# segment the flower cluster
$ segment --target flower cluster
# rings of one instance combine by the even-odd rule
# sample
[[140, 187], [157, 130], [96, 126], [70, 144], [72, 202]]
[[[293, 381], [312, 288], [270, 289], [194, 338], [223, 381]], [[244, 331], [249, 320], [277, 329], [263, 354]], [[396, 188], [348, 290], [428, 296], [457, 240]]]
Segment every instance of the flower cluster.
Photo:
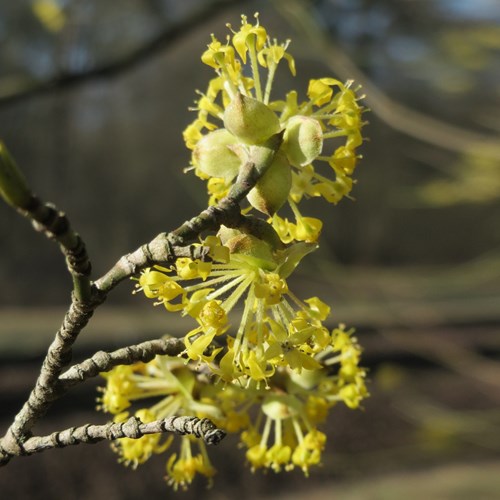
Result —
[[[108, 380], [100, 398], [100, 409], [114, 415], [114, 422], [126, 421], [130, 415], [129, 411], [134, 402], [154, 398], [158, 401], [148, 408], [141, 408], [135, 411], [135, 416], [145, 423], [175, 415], [185, 415], [211, 418], [213, 420], [220, 419], [222, 415], [221, 411], [209, 401], [204, 403], [202, 393], [203, 385], [192, 370], [181, 359], [158, 355], [154, 360], [148, 363], [137, 363], [132, 366], [119, 366], [102, 375]], [[210, 462], [204, 442], [200, 440], [195, 440], [190, 436], [182, 436], [179, 451], [171, 454], [166, 466], [167, 482], [176, 489], [189, 485], [198, 473], [210, 479], [216, 472]], [[117, 440], [112, 446], [119, 455], [121, 462], [134, 468], [148, 460], [152, 455], [165, 452], [172, 447], [173, 437], [163, 439], [161, 434], [150, 434], [137, 439], [125, 438]], [[198, 453], [193, 453], [193, 447], [197, 447]]]
[[[275, 40], [270, 40], [264, 27], [257, 22], [254, 26], [242, 15], [242, 26], [224, 45], [214, 37], [202, 57], [202, 61], [214, 69], [217, 76], [209, 82], [208, 88], [196, 103], [197, 117], [184, 131], [185, 144], [192, 150], [192, 162], [195, 174], [206, 180], [211, 204], [217, 203], [228, 191], [235, 179], [241, 166], [252, 154], [252, 148], [265, 143], [276, 134], [281, 134], [282, 141], [270, 166], [247, 198], [252, 207], [272, 217], [272, 224], [285, 241], [316, 241], [321, 230], [321, 220], [301, 216], [297, 206], [304, 197], [322, 197], [334, 205], [350, 192], [353, 184], [352, 175], [359, 157], [357, 149], [362, 143], [362, 109], [351, 82], [344, 83], [332, 78], [310, 79], [307, 92], [308, 100], [299, 103], [297, 91], [290, 91], [283, 100], [271, 100], [271, 92], [276, 72], [281, 61], [285, 60], [291, 73], [296, 74], [294, 58], [287, 52], [289, 41], [280, 44]], [[291, 207], [297, 222], [291, 222], [275, 214], [287, 201]], [[322, 172], [321, 164], [325, 164], [326, 172]]]
[[[207, 181], [212, 204], [227, 195], [245, 164], [249, 161], [261, 176], [247, 197], [250, 206], [265, 214], [266, 219], [250, 218], [254, 224], [237, 229], [223, 227], [197, 244], [209, 249], [206, 261], [180, 258], [170, 267], [152, 266], [137, 278], [136, 289], [171, 313], [191, 318], [194, 326], [184, 335], [184, 350], [179, 357], [158, 356], [150, 362], [118, 367], [103, 375], [107, 383], [100, 398], [100, 409], [112, 414], [117, 422], [125, 420], [131, 412], [146, 422], [176, 414], [210, 418], [218, 427], [239, 435], [251, 468], [278, 471], [300, 468], [307, 475], [311, 467], [320, 464], [327, 437], [319, 428], [334, 405], [341, 403], [354, 410], [368, 394], [365, 384], [366, 371], [360, 366], [361, 349], [352, 333], [342, 325], [331, 330], [326, 326], [331, 308], [316, 296], [301, 300], [290, 288], [287, 280], [304, 257], [315, 250], [323, 223], [318, 219], [303, 216], [297, 207], [303, 198], [319, 196], [335, 204], [352, 189], [351, 176], [358, 158], [356, 149], [361, 143], [361, 109], [351, 86], [330, 78], [309, 81], [308, 101], [299, 104], [294, 90], [282, 101], [271, 101], [270, 94], [278, 64], [284, 59], [293, 75], [296, 63], [287, 52], [288, 45], [270, 41], [264, 28], [257, 23], [253, 25], [242, 15], [242, 26], [225, 45], [214, 38], [201, 59], [218, 73], [197, 103], [197, 119], [183, 132], [187, 144], [193, 151], [193, 171]], [[182, 436], [179, 450], [171, 454], [166, 467], [167, 482], [177, 489], [189, 485], [197, 473], [211, 478], [215, 472], [203, 444]], [[134, 467], [145, 462], [150, 456], [173, 449], [172, 439], [150, 434], [137, 440], [121, 439], [114, 445], [121, 461]], [[276, 213], [288, 201], [295, 218], [293, 224]], [[323, 161], [335, 175], [333, 180], [316, 172]], [[342, 141], [331, 147], [326, 144], [329, 139]], [[261, 80], [262, 69], [268, 72], [266, 82]]]
[[[282, 363], [268, 379], [265, 387], [250, 379], [245, 385], [215, 382], [205, 375], [200, 375], [194, 361], [186, 363], [178, 358], [158, 356], [149, 363], [138, 363], [132, 366], [120, 366], [103, 375], [108, 380], [100, 398], [100, 408], [114, 415], [114, 422], [125, 421], [130, 415], [130, 409], [144, 400], [155, 400], [153, 405], [135, 410], [135, 416], [146, 422], [174, 415], [191, 415], [209, 418], [228, 432], [240, 434], [242, 444], [247, 448], [246, 457], [253, 471], [262, 467], [277, 472], [299, 468], [308, 476], [310, 467], [320, 463], [327, 436], [316, 428], [326, 419], [329, 409], [337, 403], [342, 402], [354, 410], [367, 395], [365, 384], [365, 370], [358, 366], [360, 349], [351, 332], [342, 326], [326, 333], [330, 340], [328, 347], [314, 358], [319, 367], [304, 368], [300, 360], [292, 364]], [[210, 460], [204, 443], [183, 435], [177, 451], [173, 451], [173, 437], [163, 439], [158, 433], [137, 439], [123, 438], [112, 445], [123, 463], [134, 468], [148, 460], [154, 454], [172, 452], [166, 463], [166, 481], [176, 489], [187, 487], [198, 473], [210, 480], [216, 472]]]

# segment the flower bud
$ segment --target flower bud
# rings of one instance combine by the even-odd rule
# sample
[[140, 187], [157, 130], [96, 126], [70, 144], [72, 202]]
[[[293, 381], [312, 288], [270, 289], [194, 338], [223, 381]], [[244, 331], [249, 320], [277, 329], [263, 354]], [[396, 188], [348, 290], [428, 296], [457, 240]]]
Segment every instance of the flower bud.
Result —
[[243, 142], [249, 144], [256, 144], [264, 141], [276, 133], [280, 130], [280, 124], [277, 115], [266, 105], [262, 102], [238, 93], [227, 106], [224, 113], [224, 124], [225, 128]]
[[193, 163], [202, 173], [210, 177], [223, 178], [228, 182], [237, 176], [239, 168], [241, 164], [241, 160], [236, 153], [238, 146], [238, 139], [224, 129], [219, 129], [209, 133], [201, 138], [198, 142], [193, 152]]
[[323, 139], [323, 134], [321, 125], [315, 118], [297, 115], [290, 118], [286, 124], [283, 147], [291, 164], [297, 167], [306, 165], [312, 162], [322, 151]]
[[272, 216], [286, 201], [291, 188], [292, 178], [290, 165], [285, 154], [278, 150], [271, 164], [247, 196], [248, 200], [253, 207], [266, 214]]

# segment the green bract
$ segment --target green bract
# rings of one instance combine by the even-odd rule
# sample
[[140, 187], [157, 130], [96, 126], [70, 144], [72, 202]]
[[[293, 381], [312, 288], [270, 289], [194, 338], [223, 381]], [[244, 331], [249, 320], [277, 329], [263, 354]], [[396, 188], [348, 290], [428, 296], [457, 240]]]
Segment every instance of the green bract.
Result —
[[225, 244], [230, 250], [230, 254], [237, 254], [251, 260], [256, 265], [262, 269], [271, 270], [275, 269], [277, 265], [270, 245], [263, 241], [251, 235], [242, 233], [229, 239]]
[[283, 148], [284, 148], [291, 164], [297, 167], [305, 166], [310, 163], [321, 154], [323, 143], [323, 132], [320, 124], [316, 119], [305, 116], [297, 115], [292, 117], [287, 121], [285, 131]]
[[235, 178], [242, 162], [236, 153], [238, 146], [238, 140], [230, 133], [224, 129], [218, 129], [202, 137], [195, 147], [193, 154], [193, 163], [202, 173], [210, 177], [218, 177], [230, 181]]
[[275, 156], [273, 161], [264, 174], [259, 180], [254, 188], [248, 193], [247, 198], [251, 205], [258, 210], [266, 214], [271, 216], [279, 210], [287, 200], [290, 190], [292, 181], [291, 168], [286, 156], [283, 152], [278, 151]]
[[224, 127], [243, 142], [249, 144], [257, 144], [265, 141], [280, 130], [280, 125], [279, 120], [275, 113], [264, 103], [253, 98], [238, 93], [231, 101], [224, 111]]

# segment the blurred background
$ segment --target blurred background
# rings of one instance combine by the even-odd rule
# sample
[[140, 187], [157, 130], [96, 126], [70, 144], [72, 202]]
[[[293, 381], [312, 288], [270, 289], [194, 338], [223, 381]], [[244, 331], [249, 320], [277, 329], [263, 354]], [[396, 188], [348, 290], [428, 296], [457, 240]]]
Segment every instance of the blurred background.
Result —
[[[500, 497], [500, 159], [500, 3], [496, 0], [291, 0], [284, 1], [176, 0], [0, 0], [0, 135], [27, 176], [34, 191], [64, 210], [87, 244], [96, 278], [101, 275], [120, 257], [161, 232], [171, 230], [206, 206], [204, 183], [182, 172], [190, 161], [180, 133], [194, 117], [188, 108], [213, 74], [199, 59], [213, 32], [224, 40], [227, 21], [238, 26], [240, 14], [258, 12], [270, 35], [282, 41], [290, 37], [299, 75], [282, 79], [278, 93], [297, 88], [304, 97], [308, 79], [329, 76], [362, 84], [369, 124], [351, 199], [329, 209], [319, 252], [304, 262], [293, 286], [304, 296], [317, 295], [333, 306], [332, 327], [340, 321], [356, 328], [370, 372], [370, 396], [361, 412], [333, 408], [326, 430], [329, 438], [322, 465], [306, 482], [301, 473], [251, 475], [233, 438], [210, 453], [220, 472], [211, 491], [199, 480], [182, 498], [249, 499], [257, 497], [363, 499], [492, 499]], [[56, 247], [31, 229], [28, 223], [6, 206], [0, 206], [0, 432], [4, 432], [30, 391], [42, 358], [69, 302], [70, 281]], [[171, 494], [163, 481], [165, 458], [158, 455], [134, 472], [120, 466], [106, 444], [53, 451], [14, 461], [0, 472], [0, 490], [4, 498], [126, 499], [144, 495], [160, 499]], [[75, 357], [81, 360], [101, 348], [112, 349], [180, 330], [170, 317], [140, 297], [125, 283], [111, 295], [77, 343]], [[90, 383], [57, 403], [37, 429], [43, 434], [73, 425], [104, 422], [105, 416], [94, 411], [95, 384]], [[325, 215], [325, 205], [319, 200], [310, 200], [307, 213]]]

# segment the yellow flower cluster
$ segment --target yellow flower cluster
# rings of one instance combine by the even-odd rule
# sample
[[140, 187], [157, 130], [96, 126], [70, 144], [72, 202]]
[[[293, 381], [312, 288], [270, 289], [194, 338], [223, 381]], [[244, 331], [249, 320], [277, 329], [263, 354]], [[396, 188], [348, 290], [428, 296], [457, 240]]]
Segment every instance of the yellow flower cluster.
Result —
[[[196, 320], [197, 326], [184, 336], [185, 350], [180, 358], [156, 357], [151, 363], [117, 367], [105, 375], [107, 384], [100, 399], [101, 409], [115, 415], [115, 421], [125, 420], [132, 405], [147, 398], [161, 398], [154, 406], [139, 409], [135, 414], [145, 422], [177, 414], [210, 418], [228, 432], [240, 433], [242, 442], [247, 448], [246, 458], [253, 469], [268, 468], [277, 471], [301, 468], [307, 475], [310, 467], [319, 464], [326, 437], [317, 428], [334, 404], [341, 402], [354, 410], [366, 396], [365, 370], [359, 366], [361, 350], [351, 332], [341, 327], [330, 331], [323, 325], [331, 309], [316, 296], [302, 301], [288, 288], [286, 280], [304, 256], [315, 249], [315, 245], [299, 242], [276, 251], [264, 240], [232, 230], [222, 232], [227, 239], [224, 246], [218, 238], [210, 237], [201, 244], [211, 248], [211, 255], [219, 255], [219, 262], [201, 262], [180, 258], [172, 269], [156, 267], [145, 270], [138, 279], [137, 290], [172, 312], [179, 312]], [[183, 437], [179, 455], [173, 454], [167, 462], [167, 481], [176, 488], [188, 486], [197, 472], [211, 479], [214, 472], [203, 444], [198, 444], [199, 454], [192, 456], [192, 438]], [[134, 467], [170, 447], [171, 440], [161, 441], [160, 436], [154, 435], [135, 440], [122, 438], [115, 447], [123, 462]], [[228, 317], [242, 301], [243, 309], [238, 315], [238, 327], [233, 331]], [[252, 422], [252, 407], [258, 407], [258, 417]], [[224, 250], [232, 249], [228, 256]]]
[[[283, 100], [271, 100], [271, 92], [277, 68], [282, 60], [286, 60], [291, 74], [296, 75], [294, 58], [287, 52], [289, 41], [283, 44], [270, 40], [264, 26], [250, 24], [243, 15], [241, 28], [224, 44], [214, 37], [202, 57], [202, 61], [216, 70], [217, 76], [209, 82], [207, 90], [196, 103], [197, 117], [184, 131], [185, 144], [193, 150], [192, 163], [196, 175], [206, 180], [211, 204], [215, 204], [226, 195], [242, 164], [248, 157], [252, 146], [263, 143], [275, 133], [283, 133], [283, 140], [272, 165], [248, 197], [250, 205], [271, 217], [288, 200], [297, 222], [275, 216], [272, 220], [273, 227], [289, 241], [316, 241], [321, 231], [321, 221], [301, 216], [296, 205], [305, 197], [322, 197], [334, 205], [350, 192], [353, 184], [352, 175], [360, 155], [356, 151], [362, 143], [362, 109], [351, 82], [344, 83], [332, 78], [310, 79], [307, 92], [308, 100], [299, 103], [297, 91], [290, 91]], [[320, 163], [327, 165], [326, 172], [321, 173]], [[265, 81], [261, 74], [267, 74]], [[304, 230], [304, 224], [311, 227]]]
[[[157, 267], [148, 269], [139, 278], [138, 288], [148, 297], [157, 299], [157, 304], [162, 304], [170, 311], [179, 311], [196, 319], [198, 326], [185, 335], [186, 354], [189, 359], [205, 363], [215, 376], [228, 383], [236, 381], [246, 386], [251, 381], [268, 385], [268, 381], [280, 366], [287, 366], [300, 373], [301, 369], [317, 369], [321, 367], [314, 357], [325, 350], [332, 342], [329, 332], [322, 324], [331, 309], [319, 299], [314, 297], [302, 302], [288, 289], [286, 278], [303, 257], [314, 249], [313, 245], [298, 243], [275, 253], [267, 243], [254, 237], [232, 231], [232, 237], [226, 243], [231, 246], [238, 245], [245, 248], [248, 254], [232, 253], [227, 263], [199, 263], [182, 258], [172, 270]], [[244, 302], [241, 320], [234, 336], [226, 333], [229, 327], [228, 315], [240, 301]]]
[[[193, 151], [193, 164], [196, 175], [207, 180], [212, 203], [224, 198], [245, 162], [259, 158], [260, 148], [275, 149], [254, 167], [263, 174], [246, 198], [251, 206], [270, 217], [250, 231], [221, 227], [216, 236], [209, 236], [198, 244], [209, 249], [207, 262], [180, 257], [172, 267], [155, 266], [141, 272], [135, 288], [170, 312], [193, 318], [193, 327], [184, 337], [185, 349], [178, 359], [159, 355], [150, 363], [116, 367], [104, 376], [107, 383], [100, 398], [100, 408], [114, 415], [115, 421], [124, 421], [132, 410], [144, 422], [175, 415], [191, 415], [208, 418], [229, 433], [238, 433], [246, 451], [246, 458], [252, 469], [290, 470], [298, 467], [307, 475], [311, 467], [320, 463], [327, 436], [317, 428], [326, 418], [331, 407], [340, 402], [355, 410], [368, 395], [365, 383], [366, 371], [359, 365], [361, 350], [353, 334], [342, 326], [329, 330], [325, 325], [331, 308], [316, 296], [302, 300], [290, 290], [287, 280], [304, 257], [316, 249], [323, 222], [302, 215], [297, 206], [306, 197], [321, 197], [335, 204], [352, 189], [352, 175], [358, 156], [356, 149], [361, 143], [361, 109], [351, 86], [330, 78], [309, 81], [308, 101], [299, 104], [294, 90], [282, 101], [270, 101], [272, 85], [279, 62], [284, 59], [293, 75], [296, 63], [287, 52], [288, 45], [269, 40], [266, 30], [257, 22], [252, 26], [243, 15], [241, 27], [225, 45], [214, 38], [201, 58], [218, 73], [197, 103], [198, 117], [183, 133], [187, 144]], [[183, 436], [179, 450], [167, 459], [166, 480], [175, 488], [186, 488], [198, 473], [210, 479], [215, 472], [203, 444]], [[123, 463], [136, 467], [151, 456], [171, 449], [173, 440], [154, 435], [135, 440], [122, 438], [114, 447]], [[325, 161], [336, 177], [332, 180], [316, 172], [318, 163]], [[290, 206], [296, 222], [276, 214], [286, 200]], [[341, 143], [327, 147], [326, 141], [340, 138]], [[262, 70], [267, 71], [267, 80], [261, 80]], [[147, 398], [148, 405], [139, 404]]]
[[[135, 416], [146, 422], [174, 415], [192, 415], [210, 419], [228, 432], [240, 434], [242, 444], [247, 448], [246, 457], [252, 469], [267, 468], [276, 472], [301, 468], [307, 476], [311, 467], [320, 463], [327, 436], [316, 428], [324, 421], [330, 408], [339, 401], [351, 408], [357, 408], [367, 393], [364, 381], [365, 371], [358, 366], [360, 349], [352, 334], [341, 327], [325, 334], [330, 338], [330, 344], [316, 359], [310, 368], [303, 368], [300, 357], [290, 364], [282, 362], [268, 379], [266, 388], [251, 379], [244, 387], [238, 383], [215, 382], [199, 374], [196, 363], [166, 356], [158, 356], [149, 363], [138, 363], [132, 366], [120, 366], [103, 375], [108, 382], [99, 400], [101, 409], [114, 415], [114, 422], [124, 422], [129, 416], [129, 410], [143, 400], [156, 401], [152, 406], [135, 410]], [[172, 452], [166, 463], [166, 482], [176, 489], [185, 489], [199, 473], [210, 480], [216, 472], [211, 463], [204, 443], [183, 435], [178, 452]], [[173, 437], [165, 438], [158, 434], [151, 434], [138, 439], [120, 438], [113, 446], [123, 463], [134, 468], [148, 460], [153, 455], [172, 450]]]
[[[199, 390], [200, 383], [192, 369], [179, 359], [165, 356], [158, 356], [150, 363], [137, 363], [132, 366], [119, 366], [102, 376], [107, 379], [107, 386], [102, 391], [99, 408], [114, 415], [114, 422], [126, 421], [130, 415], [129, 411], [134, 403], [146, 399], [150, 401], [153, 397], [158, 402], [147, 408], [141, 408], [135, 411], [135, 416], [145, 423], [175, 415], [185, 415], [216, 420], [222, 418], [222, 413], [209, 399], [206, 403]], [[173, 452], [167, 462], [166, 471], [166, 481], [176, 489], [184, 488], [192, 482], [197, 473], [210, 479], [216, 472], [209, 459], [204, 442], [188, 436], [182, 436], [179, 453]], [[172, 447], [173, 437], [163, 439], [161, 434], [150, 434], [137, 439], [125, 438], [117, 440], [112, 446], [119, 455], [121, 462], [134, 468], [148, 460], [152, 455], [165, 452]], [[193, 454], [193, 447], [198, 448], [198, 453]]]

